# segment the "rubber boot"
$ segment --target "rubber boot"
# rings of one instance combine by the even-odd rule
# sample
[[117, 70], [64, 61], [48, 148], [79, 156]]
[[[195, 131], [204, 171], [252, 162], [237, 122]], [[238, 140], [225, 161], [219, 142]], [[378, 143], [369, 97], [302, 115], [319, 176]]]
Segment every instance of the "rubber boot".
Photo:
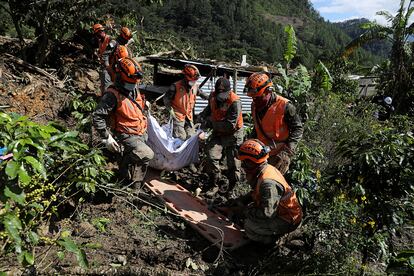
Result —
[[142, 188], [144, 184], [144, 181], [147, 170], [148, 165], [140, 165], [142, 166], [134, 165], [130, 165], [129, 172], [130, 177], [132, 185], [132, 189], [139, 193], [139, 192]]
[[218, 183], [219, 185], [220, 174], [210, 174], [211, 186], [212, 187], [206, 194], [207, 197], [213, 197], [220, 189]]

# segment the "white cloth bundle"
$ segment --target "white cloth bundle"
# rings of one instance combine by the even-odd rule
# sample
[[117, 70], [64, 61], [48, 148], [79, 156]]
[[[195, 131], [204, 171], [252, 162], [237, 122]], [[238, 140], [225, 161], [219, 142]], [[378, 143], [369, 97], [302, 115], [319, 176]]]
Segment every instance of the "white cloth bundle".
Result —
[[173, 170], [177, 170], [199, 161], [199, 143], [198, 136], [201, 130], [197, 131], [196, 134], [185, 141], [172, 137], [172, 120], [167, 124], [161, 127], [155, 118], [148, 113], [148, 144], [154, 152], [154, 159], [151, 160], [149, 166], [155, 169], [172, 171]]

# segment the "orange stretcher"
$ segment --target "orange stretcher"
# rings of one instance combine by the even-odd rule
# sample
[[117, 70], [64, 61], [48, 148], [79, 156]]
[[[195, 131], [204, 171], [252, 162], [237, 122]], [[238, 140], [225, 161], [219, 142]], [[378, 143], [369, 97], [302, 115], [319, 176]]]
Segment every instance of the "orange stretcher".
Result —
[[156, 177], [152, 177], [147, 179], [145, 184], [153, 193], [164, 201], [168, 209], [176, 213], [185, 219], [189, 224], [203, 236], [210, 241], [216, 246], [220, 248], [222, 245], [225, 250], [233, 250], [247, 243], [249, 241], [240, 227], [232, 222], [222, 214], [213, 209], [209, 209], [209, 205], [199, 197], [195, 196], [183, 187], [178, 184], [165, 182]]

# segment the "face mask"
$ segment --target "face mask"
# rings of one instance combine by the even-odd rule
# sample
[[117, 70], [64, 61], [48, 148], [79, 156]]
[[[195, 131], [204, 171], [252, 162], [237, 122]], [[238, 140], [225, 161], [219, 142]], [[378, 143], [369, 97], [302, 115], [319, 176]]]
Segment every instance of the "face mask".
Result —
[[257, 97], [253, 99], [255, 106], [258, 109], [256, 110], [261, 110], [267, 106], [272, 97], [272, 93], [269, 93], [260, 97]]
[[252, 162], [244, 161], [243, 163], [242, 161], [241, 167], [243, 168], [247, 175], [255, 175], [255, 174], [257, 171], [259, 166], [256, 164]]
[[188, 82], [189, 86], [194, 86], [196, 83], [196, 81], [190, 81]]
[[221, 102], [225, 102], [229, 97], [230, 91], [226, 92], [221, 92], [216, 95], [216, 97], [217, 101]]
[[125, 90], [130, 91], [134, 91], [136, 87], [136, 84], [132, 83], [123, 83], [122, 86]]

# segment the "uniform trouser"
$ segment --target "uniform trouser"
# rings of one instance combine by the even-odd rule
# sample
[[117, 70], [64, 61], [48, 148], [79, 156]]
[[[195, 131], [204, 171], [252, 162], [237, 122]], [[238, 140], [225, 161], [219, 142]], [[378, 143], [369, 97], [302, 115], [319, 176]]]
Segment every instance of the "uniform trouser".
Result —
[[150, 160], [154, 158], [154, 153], [150, 147], [146, 143], [146, 135], [141, 136], [137, 135], [117, 134], [117, 137], [123, 146], [123, 152], [121, 160], [119, 163], [119, 173], [121, 178], [128, 183], [135, 182], [140, 182], [144, 180], [148, 165]]
[[281, 235], [294, 231], [299, 225], [293, 225], [282, 219], [277, 217], [271, 218], [266, 218], [258, 217], [248, 212], [247, 217], [244, 224], [245, 232], [248, 238], [255, 241], [267, 244], [275, 242]]
[[111, 85], [112, 81], [111, 82], [111, 77], [107, 69], [105, 68], [101, 68], [100, 77], [101, 84], [100, 87], [101, 95], [103, 95], [107, 88]]
[[186, 118], [184, 121], [179, 121], [177, 118], [173, 118], [173, 137], [178, 138], [182, 140], [186, 140], [196, 133], [193, 122]]
[[229, 180], [229, 186], [228, 191], [231, 191], [240, 180], [240, 174], [241, 162], [236, 158], [237, 154], [237, 149], [238, 143], [234, 137], [230, 137], [231, 141], [223, 141], [223, 138], [219, 137], [213, 135], [207, 143], [206, 148], [206, 158], [205, 163], [204, 170], [209, 175], [213, 185], [217, 185], [221, 177], [221, 171], [220, 162], [224, 156], [225, 157], [227, 168], [227, 177]]

